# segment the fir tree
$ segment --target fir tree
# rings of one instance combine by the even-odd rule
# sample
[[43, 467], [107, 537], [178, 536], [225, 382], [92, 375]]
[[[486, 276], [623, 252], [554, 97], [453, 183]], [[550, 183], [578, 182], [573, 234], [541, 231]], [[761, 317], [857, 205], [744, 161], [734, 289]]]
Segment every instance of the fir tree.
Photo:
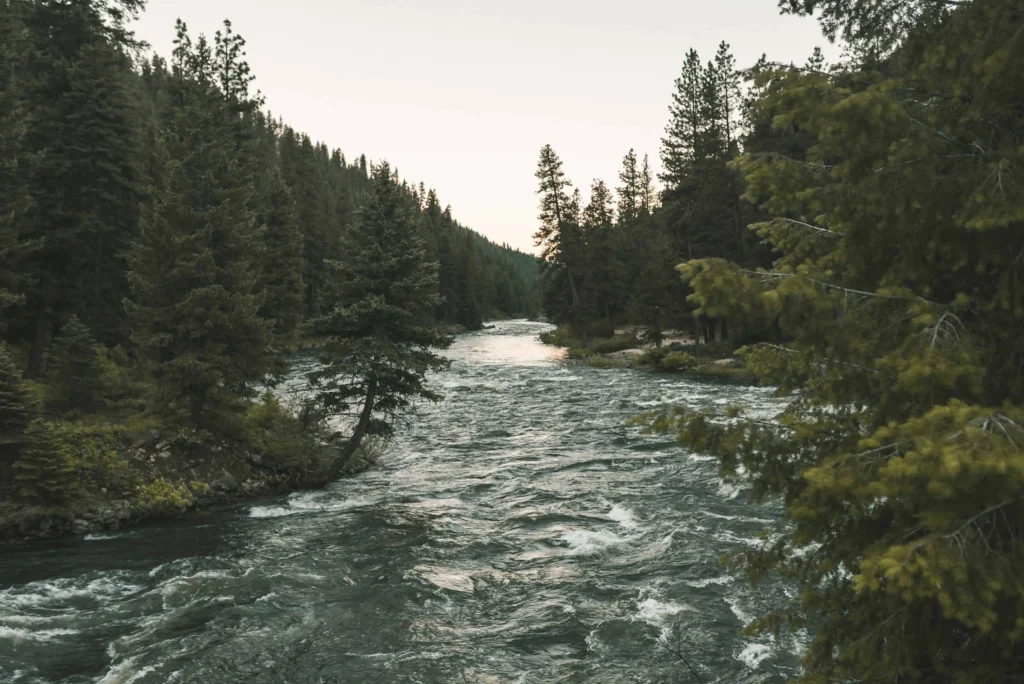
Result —
[[643, 203], [641, 184], [641, 173], [638, 167], [635, 151], [631, 149], [624, 158], [619, 178], [622, 185], [618, 187], [618, 211], [619, 219], [622, 224], [629, 224], [633, 222], [639, 217]]
[[[747, 154], [740, 161], [753, 198], [763, 199], [771, 218], [753, 227], [780, 253], [773, 270], [757, 272], [714, 259], [689, 262], [682, 270], [701, 312], [738, 321], [752, 315], [776, 321], [787, 343], [750, 349], [747, 360], [762, 377], [795, 397], [775, 423], [730, 412], [727, 422], [681, 409], [662, 423], [688, 445], [717, 453], [727, 474], [744, 468], [758, 498], [780, 497], [790, 521], [776, 541], [745, 558], [754, 577], [780, 573], [802, 584], [796, 601], [754, 623], [757, 631], [811, 626], [814, 634], [800, 682], [859, 681], [982, 682], [1013, 681], [1024, 667], [1019, 643], [1024, 592], [1019, 576], [1024, 536], [1024, 337], [1024, 271], [1019, 255], [1024, 253], [1024, 184], [1007, 170], [1022, 164], [1020, 90], [1024, 51], [1015, 48], [1024, 29], [1024, 17], [1016, 0], [955, 4], [946, 23], [923, 23], [910, 33], [880, 73], [873, 64], [830, 73], [783, 68], [765, 76], [758, 117], [774, 119], [781, 130], [796, 125], [806, 141], [801, 155]], [[835, 8], [837, 26], [865, 27], [858, 10], [870, 3], [813, 3]], [[867, 39], [899, 42], [899, 35], [882, 32]]]
[[230, 102], [219, 89], [212, 50], [202, 36], [194, 45], [180, 21], [174, 59], [178, 108], [163, 135], [167, 159], [162, 185], [155, 190], [152, 205], [144, 210], [141, 235], [130, 255], [131, 266], [133, 337], [158, 378], [157, 407], [167, 417], [183, 420], [195, 428], [230, 428], [240, 399], [251, 395], [253, 386], [264, 378], [271, 365], [271, 324], [259, 316], [263, 295], [257, 290], [259, 233], [249, 206], [252, 179], [243, 178], [236, 158]]
[[74, 410], [89, 411], [96, 408], [100, 392], [100, 381], [101, 373], [96, 341], [92, 336], [88, 327], [73, 315], [61, 330], [48, 353], [47, 367], [48, 371], [48, 408], [63, 412]]
[[354, 228], [346, 235], [342, 260], [338, 264], [338, 306], [310, 323], [310, 331], [317, 341], [321, 352], [321, 367], [308, 376], [317, 393], [317, 403], [332, 415], [344, 415], [359, 411], [355, 426], [330, 470], [332, 479], [343, 471], [363, 439], [368, 435], [390, 436], [395, 417], [416, 399], [437, 400], [441, 398], [426, 385], [426, 373], [447, 367], [448, 361], [434, 352], [447, 347], [452, 341], [430, 325], [430, 314], [440, 302], [436, 294], [437, 264], [426, 262], [411, 205], [392, 176], [391, 168], [385, 163], [374, 169], [370, 194]]
[[56, 322], [75, 312], [109, 342], [121, 339], [124, 323], [121, 300], [126, 292], [122, 254], [134, 234], [140, 195], [131, 104], [126, 89], [127, 61], [114, 37], [124, 34], [110, 16], [115, 4], [84, 1], [72, 3], [47, 0], [31, 4], [25, 23], [32, 45], [26, 64], [26, 98], [32, 116], [23, 142], [36, 157], [28, 181], [27, 237], [40, 244], [28, 265], [34, 287], [29, 289], [25, 314], [33, 319], [25, 323], [33, 329], [30, 374], [40, 373]]
[[536, 177], [539, 182], [538, 193], [541, 197], [538, 229], [534, 236], [535, 242], [541, 249], [540, 255], [545, 265], [545, 294], [547, 314], [556, 322], [572, 321], [578, 328], [586, 343], [586, 323], [577, 275], [584, 269], [584, 246], [579, 224], [580, 203], [578, 189], [570, 196], [571, 184], [565, 177], [561, 161], [549, 144], [541, 149]]
[[288, 188], [277, 173], [272, 178], [262, 223], [265, 227], [265, 237], [263, 243], [264, 258], [262, 264], [261, 289], [266, 293], [260, 316], [274, 322], [274, 333], [285, 341], [292, 340], [302, 320], [304, 300], [303, 269], [303, 236], [297, 222], [295, 204]]
[[30, 171], [30, 159], [23, 142], [28, 123], [24, 94], [24, 85], [18, 73], [26, 52], [22, 14], [26, 6], [20, 2], [6, 4], [0, 12], [0, 152], [0, 259], [0, 336], [5, 332], [6, 310], [24, 303], [24, 290], [27, 283], [22, 264], [30, 246], [24, 240], [24, 215], [28, 205], [26, 177]]
[[624, 305], [621, 297], [625, 291], [620, 255], [616, 253], [617, 239], [612, 193], [603, 181], [595, 180], [591, 187], [590, 199], [582, 213], [582, 231], [586, 256], [586, 275], [583, 286], [584, 309], [590, 317], [601, 318], [613, 324], [616, 318], [623, 313]]
[[56, 507], [70, 503], [73, 497], [72, 463], [66, 447], [60, 439], [53, 424], [41, 419], [36, 419], [29, 424], [25, 434], [25, 442], [20, 456], [14, 465], [15, 481], [18, 488], [16, 496], [22, 503], [39, 506]]
[[0, 441], [7, 440], [20, 440], [32, 417], [32, 402], [31, 397], [16, 367], [13, 359], [4, 345], [0, 342]]

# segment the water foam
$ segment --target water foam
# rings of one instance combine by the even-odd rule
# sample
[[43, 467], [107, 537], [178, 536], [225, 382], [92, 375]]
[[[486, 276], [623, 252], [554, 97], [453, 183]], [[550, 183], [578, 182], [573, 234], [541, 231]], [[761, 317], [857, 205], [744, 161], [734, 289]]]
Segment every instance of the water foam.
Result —
[[751, 643], [746, 645], [740, 653], [736, 656], [737, 660], [742, 661], [749, 669], [759, 669], [760, 664], [771, 655], [772, 651], [771, 647], [765, 644], [757, 643]]
[[601, 554], [613, 548], [626, 543], [625, 539], [611, 532], [601, 531], [573, 530], [562, 535], [562, 540], [570, 547], [570, 555], [577, 556], [588, 556]]
[[687, 581], [688, 585], [695, 588], [704, 588], [713, 585], [726, 585], [734, 582], [734, 577], [727, 575], [722, 576], [697, 580]]
[[137, 670], [133, 657], [111, 667], [102, 679], [98, 680], [97, 684], [131, 684], [138, 681], [147, 675], [155, 671], [154, 666], [148, 666]]
[[54, 629], [33, 631], [28, 629], [16, 627], [11, 627], [0, 625], [0, 639], [6, 639], [14, 641], [50, 641], [57, 637], [78, 634], [78, 630], [64, 629]]
[[340, 512], [368, 505], [374, 502], [368, 499], [358, 498], [339, 500], [326, 499], [322, 493], [307, 493], [290, 497], [286, 506], [255, 506], [249, 509], [249, 518], [278, 518], [311, 513], [330, 512]]
[[663, 601], [653, 598], [648, 598], [638, 604], [639, 609], [635, 619], [656, 627], [665, 627], [670, 619], [691, 608], [687, 605]]
[[0, 591], [0, 607], [18, 609], [44, 607], [51, 608], [57, 604], [66, 603], [74, 599], [88, 598], [96, 600], [126, 597], [140, 590], [142, 586], [121, 581], [113, 577], [100, 577], [81, 586], [79, 578], [37, 581], [18, 587], [14, 587]]
[[627, 529], [636, 529], [638, 526], [634, 513], [629, 509], [616, 504], [607, 515], [609, 519], [618, 523], [623, 527]]

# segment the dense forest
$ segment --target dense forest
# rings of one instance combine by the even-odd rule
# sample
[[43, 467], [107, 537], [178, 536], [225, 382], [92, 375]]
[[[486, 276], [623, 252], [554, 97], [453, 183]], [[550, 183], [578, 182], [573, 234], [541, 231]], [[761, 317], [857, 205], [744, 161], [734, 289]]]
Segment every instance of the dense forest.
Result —
[[607, 186], [596, 182], [586, 205], [563, 176], [559, 159], [548, 146], [540, 158], [541, 227], [537, 235], [547, 263], [545, 305], [549, 315], [583, 334], [627, 322], [643, 326], [655, 339], [668, 324], [705, 332], [726, 327], [754, 372], [793, 400], [776, 420], [723, 408], [721, 415], [679, 408], [652, 418], [654, 429], [676, 433], [684, 446], [718, 455], [725, 475], [745, 474], [757, 498], [784, 502], [788, 520], [759, 548], [737, 559], [753, 579], [782, 574], [803, 587], [789, 605], [753, 622], [755, 634], [809, 628], [814, 637], [799, 682], [1017, 682], [1023, 670], [1024, 555], [1024, 271], [1024, 8], [1018, 0], [941, 1], [782, 0], [783, 12], [818, 15], [828, 38], [845, 40], [848, 52], [840, 64], [827, 66], [819, 53], [802, 65], [761, 63], [738, 73], [725, 45], [709, 63], [690, 52], [672, 97], [671, 117], [663, 143], [660, 206], [650, 208], [650, 189], [631, 152], [624, 165], [616, 213]]
[[[429, 350], [448, 343], [435, 329], [479, 328], [485, 318], [537, 314], [537, 258], [493, 243], [458, 223], [433, 190], [406, 182], [386, 163], [372, 164], [316, 142], [267, 113], [245, 58], [245, 41], [226, 24], [212, 39], [193, 36], [179, 20], [171, 59], [148, 55], [127, 28], [144, 4], [135, 0], [4, 0], [0, 5], [0, 443], [0, 496], [51, 508], [142, 491], [156, 473], [125, 479], [132, 470], [119, 445], [133, 435], [162, 434], [161, 448], [191, 454], [229, 440], [259, 454], [244, 457], [253, 465], [282, 478], [295, 463], [273, 462], [273, 453], [309, 464], [302, 430], [360, 409], [352, 449], [367, 435], [387, 435], [396, 412], [416, 396], [433, 397], [422, 386], [423, 374], [441, 363]], [[299, 418], [262, 391], [286, 374], [289, 356], [303, 347], [321, 355], [326, 369], [310, 381], [320, 389]], [[187, 499], [196, 489], [178, 475], [158, 485]], [[353, 450], [347, 447], [336, 460], [343, 465]], [[324, 466], [321, 480], [341, 466]]]

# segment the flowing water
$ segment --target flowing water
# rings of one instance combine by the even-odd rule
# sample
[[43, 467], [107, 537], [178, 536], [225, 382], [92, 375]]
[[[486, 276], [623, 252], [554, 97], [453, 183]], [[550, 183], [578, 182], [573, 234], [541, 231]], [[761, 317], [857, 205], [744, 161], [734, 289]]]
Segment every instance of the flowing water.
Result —
[[705, 682], [781, 682], [795, 672], [805, 637], [744, 639], [741, 626], [793, 589], [772, 581], [754, 589], [722, 568], [720, 555], [760, 543], [758, 534], [776, 518], [776, 509], [748, 504], [742, 483], [721, 481], [714, 461], [679, 449], [669, 438], [645, 435], [624, 423], [634, 414], [668, 403], [713, 407], [739, 403], [771, 416], [780, 406], [768, 391], [627, 370], [593, 369], [571, 362], [536, 340], [541, 324], [508, 321], [491, 330], [460, 337], [450, 352], [453, 368], [432, 380], [447, 396], [441, 404], [419, 407], [375, 470], [320, 491], [243, 504], [169, 523], [0, 551], [0, 682], [202, 683], [404, 683], [697, 682], [672, 650], [682, 653]]

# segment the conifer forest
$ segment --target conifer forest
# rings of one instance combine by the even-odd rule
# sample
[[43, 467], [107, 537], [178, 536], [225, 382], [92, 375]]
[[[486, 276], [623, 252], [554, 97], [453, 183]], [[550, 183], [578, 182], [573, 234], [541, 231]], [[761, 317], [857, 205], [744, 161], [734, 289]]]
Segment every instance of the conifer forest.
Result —
[[435, 190], [401, 176], [398, 163], [318, 142], [274, 115], [247, 60], [247, 43], [229, 20], [211, 37], [177, 22], [172, 54], [160, 55], [134, 33], [145, 0], [0, 0], [0, 682], [595, 682], [983, 684], [1024, 681], [1024, 1], [1008, 0], [762, 0], [789, 20], [813, 23], [827, 49], [811, 48], [802, 62], [772, 60], [770, 35], [757, 62], [741, 64], [725, 24], [716, 51], [689, 49], [685, 25], [674, 33], [680, 55], [657, 150], [596, 148], [621, 161], [616, 179], [570, 179], [573, 161], [538, 139], [535, 176], [534, 254], [463, 226]]

